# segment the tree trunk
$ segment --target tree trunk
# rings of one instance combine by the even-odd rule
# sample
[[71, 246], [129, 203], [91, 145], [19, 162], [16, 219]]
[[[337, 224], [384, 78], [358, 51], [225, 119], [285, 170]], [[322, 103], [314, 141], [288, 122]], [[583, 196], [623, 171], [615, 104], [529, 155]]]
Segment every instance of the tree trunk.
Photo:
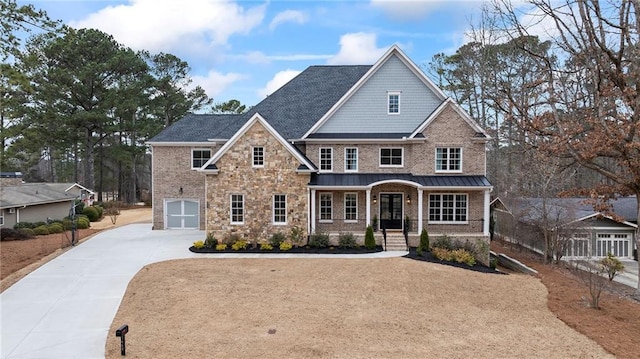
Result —
[[86, 129], [85, 138], [85, 155], [84, 172], [85, 170], [84, 186], [92, 190], [95, 189], [95, 178], [94, 174], [95, 162], [95, 157], [93, 151], [93, 147], [94, 143], [93, 138], [93, 134], [90, 129]]

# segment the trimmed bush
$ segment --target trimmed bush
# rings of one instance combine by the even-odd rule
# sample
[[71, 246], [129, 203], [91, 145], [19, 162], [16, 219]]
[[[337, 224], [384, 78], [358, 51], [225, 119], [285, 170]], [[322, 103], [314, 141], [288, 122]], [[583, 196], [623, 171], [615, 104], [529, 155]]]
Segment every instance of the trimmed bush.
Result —
[[281, 243], [283, 243], [285, 240], [286, 239], [284, 234], [281, 232], [275, 232], [269, 239], [269, 243], [272, 247], [279, 247]]
[[62, 224], [58, 223], [53, 223], [47, 226], [51, 234], [57, 233], [61, 233], [64, 232], [64, 228]]
[[329, 236], [329, 234], [325, 233], [315, 233], [310, 236], [309, 242], [309, 246], [313, 248], [324, 248], [329, 247], [330, 243]]
[[353, 233], [348, 232], [346, 233], [339, 233], [338, 246], [341, 248], [354, 248], [358, 247], [356, 240], [353, 234]]
[[417, 249], [417, 255], [422, 256], [424, 251], [429, 251], [429, 239], [428, 232], [424, 229], [423, 229], [420, 235], [420, 240], [419, 245]]
[[30, 239], [34, 237], [35, 235], [35, 233], [33, 229], [29, 228], [22, 228], [18, 230], [21, 234], [22, 235], [26, 237], [26, 238], [23, 239]]
[[279, 247], [280, 250], [283, 251], [287, 251], [291, 249], [292, 248], [292, 244], [288, 242], [282, 242]]
[[34, 229], [34, 233], [37, 235], [46, 235], [50, 234], [48, 227], [46, 225], [42, 225], [35, 228]]
[[36, 227], [35, 224], [36, 223], [26, 222], [19, 222], [15, 224], [13, 228], [17, 230], [25, 228], [32, 229]]
[[104, 208], [103, 207], [98, 205], [94, 205], [93, 208], [95, 208], [97, 210], [98, 214], [98, 218], [102, 218], [104, 210]]
[[66, 230], [71, 230], [72, 228], [73, 222], [69, 219], [63, 219], [62, 222], [63, 228]]
[[89, 228], [90, 224], [89, 220], [88, 219], [84, 217], [81, 217], [76, 220], [76, 228], [79, 229], [85, 229]]
[[215, 245], [216, 251], [222, 251], [226, 250], [227, 246], [227, 244], [223, 243], [222, 243]]
[[98, 210], [94, 207], [93, 206], [89, 206], [84, 208], [82, 213], [87, 216], [90, 221], [91, 222], [95, 222], [99, 220], [100, 218]]
[[365, 247], [368, 249], [375, 249], [376, 246], [375, 239], [373, 231], [373, 226], [369, 225], [366, 230], [365, 239]]
[[[18, 240], [22, 240], [29, 239], [33, 237], [33, 231], [27, 228], [17, 229], [19, 230], [8, 228], [0, 228], [0, 241]], [[30, 235], [25, 231], [31, 231]]]
[[260, 250], [273, 250], [273, 246], [271, 244], [263, 242], [264, 243], [260, 243]]
[[193, 247], [197, 249], [205, 248], [204, 247], [204, 242], [202, 240], [198, 240], [193, 243]]

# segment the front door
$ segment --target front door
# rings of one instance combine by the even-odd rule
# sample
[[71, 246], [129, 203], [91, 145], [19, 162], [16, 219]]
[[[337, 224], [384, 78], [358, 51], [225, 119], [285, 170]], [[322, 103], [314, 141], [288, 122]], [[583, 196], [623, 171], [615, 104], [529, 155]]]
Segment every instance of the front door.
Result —
[[381, 219], [380, 224], [381, 228], [388, 230], [402, 230], [402, 224], [403, 207], [402, 194], [380, 194], [380, 217]]

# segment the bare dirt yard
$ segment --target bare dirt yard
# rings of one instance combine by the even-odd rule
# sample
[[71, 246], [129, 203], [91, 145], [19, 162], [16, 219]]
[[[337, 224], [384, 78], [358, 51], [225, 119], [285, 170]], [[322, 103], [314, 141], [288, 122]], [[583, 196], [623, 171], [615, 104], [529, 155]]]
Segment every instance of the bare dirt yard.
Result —
[[[71, 245], [71, 233], [68, 232], [43, 236], [37, 236], [32, 239], [26, 240], [0, 241], [0, 293], [26, 275], [51, 259], [69, 249]], [[80, 241], [86, 240], [99, 231], [132, 223], [145, 222], [151, 222], [151, 208], [147, 207], [123, 209], [114, 226], [109, 217], [105, 216], [101, 221], [91, 223], [91, 228], [78, 231], [77, 235]]]

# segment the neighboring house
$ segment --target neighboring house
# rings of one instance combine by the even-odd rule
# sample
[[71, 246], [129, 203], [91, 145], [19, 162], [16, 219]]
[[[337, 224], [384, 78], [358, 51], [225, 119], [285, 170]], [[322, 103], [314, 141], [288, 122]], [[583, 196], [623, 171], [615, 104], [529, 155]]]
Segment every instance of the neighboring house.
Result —
[[49, 219], [61, 219], [69, 215], [74, 200], [78, 199], [88, 203], [94, 194], [92, 191], [76, 183], [22, 183], [20, 172], [3, 172], [1, 176], [0, 201], [0, 226], [11, 229], [17, 222], [43, 222]]
[[609, 253], [621, 258], [634, 258], [635, 240], [635, 235], [637, 227], [637, 203], [635, 195], [611, 200], [612, 208], [611, 213], [603, 213], [595, 211], [587, 198], [516, 198], [505, 200], [497, 198], [492, 201], [491, 206], [495, 235], [525, 246], [542, 254], [544, 244], [540, 233], [536, 229], [557, 227], [557, 232], [561, 234], [561, 250], [564, 258], [571, 259], [579, 258], [604, 257]]
[[489, 210], [491, 185], [486, 178], [486, 146], [489, 136], [451, 99], [446, 97], [397, 46], [393, 46], [373, 66], [311, 66], [243, 115], [188, 115], [149, 141], [152, 154], [153, 229], [197, 228], [212, 232], [218, 239], [234, 233], [252, 240], [265, 240], [274, 232], [288, 233], [294, 225], [309, 233], [326, 232], [335, 239], [340, 232], [352, 232], [362, 239], [368, 224], [375, 224], [378, 230], [384, 227], [391, 236], [401, 236], [406, 225], [413, 246], [424, 227], [433, 236], [448, 235], [452, 238], [489, 241]]

